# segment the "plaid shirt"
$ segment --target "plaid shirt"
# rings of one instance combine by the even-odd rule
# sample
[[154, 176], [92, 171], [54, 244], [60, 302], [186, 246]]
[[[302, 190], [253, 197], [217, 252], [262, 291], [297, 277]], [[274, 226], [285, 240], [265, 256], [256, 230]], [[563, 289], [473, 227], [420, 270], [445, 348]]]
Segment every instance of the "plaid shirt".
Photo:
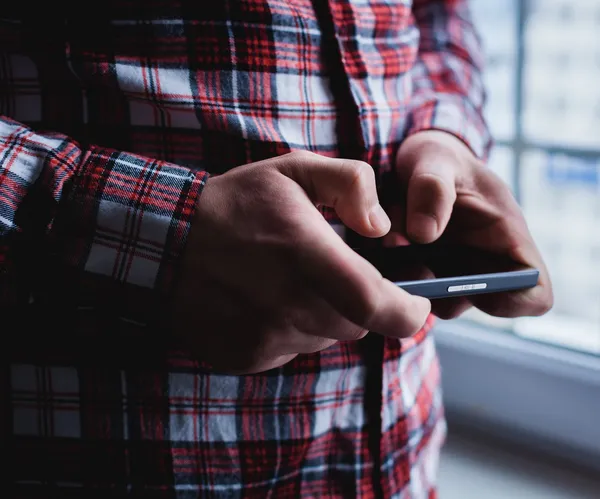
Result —
[[[322, 352], [300, 356], [282, 368], [254, 376], [227, 376], [212, 372], [173, 346], [151, 326], [164, 312], [194, 207], [208, 176], [237, 166], [299, 149], [365, 160], [374, 167], [383, 188], [398, 146], [406, 136], [427, 129], [443, 129], [459, 137], [484, 157], [490, 142], [482, 114], [481, 52], [465, 0], [235, 0], [210, 2], [109, 0], [101, 4], [53, 2], [46, 12], [15, 1], [2, 6], [0, 26], [0, 262], [1, 330], [10, 366], [0, 374], [0, 422], [5, 466], [15, 497], [290, 498], [303, 497], [434, 498], [437, 459], [445, 434], [438, 363], [429, 323], [416, 337], [402, 342], [373, 335], [360, 342], [340, 343]], [[202, 329], [202, 304], [193, 313]], [[324, 213], [335, 226], [335, 215]]]

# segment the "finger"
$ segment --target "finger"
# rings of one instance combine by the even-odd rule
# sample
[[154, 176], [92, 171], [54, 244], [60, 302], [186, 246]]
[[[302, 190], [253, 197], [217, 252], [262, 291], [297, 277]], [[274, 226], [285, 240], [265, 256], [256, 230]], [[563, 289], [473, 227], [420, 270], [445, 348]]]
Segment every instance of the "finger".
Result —
[[319, 352], [327, 349], [338, 343], [338, 341], [334, 339], [328, 338], [324, 338], [316, 336], [309, 335], [305, 335], [304, 339], [295, 349], [298, 353], [303, 354], [309, 354]]
[[491, 172], [487, 171], [483, 176], [484, 180], [482, 183], [487, 191], [494, 191], [503, 215], [498, 231], [500, 235], [499, 240], [506, 241], [504, 245], [506, 254], [514, 260], [526, 266], [540, 270], [538, 284], [533, 288], [516, 292], [506, 293], [494, 306], [489, 300], [489, 296], [483, 295], [478, 298], [480, 304], [487, 305], [489, 311], [495, 310], [497, 315], [507, 317], [526, 316], [539, 316], [544, 314], [552, 308], [554, 300], [552, 285], [548, 269], [530, 231], [522, 210], [509, 188], [501, 179]]
[[[522, 264], [524, 268], [533, 268], [538, 269], [540, 273], [537, 285], [532, 288], [521, 290], [498, 293], [475, 295], [470, 298], [471, 302], [479, 309], [493, 316], [511, 318], [526, 316], [537, 316], [545, 314], [553, 305], [553, 295], [552, 286], [547, 269], [535, 245], [530, 237], [526, 239], [515, 237], [513, 241], [515, 245], [511, 248], [500, 244], [500, 240], [507, 241], [514, 238], [514, 225], [506, 224], [505, 228], [497, 228], [493, 240], [498, 242], [497, 249], [498, 253], [508, 256], [514, 261]], [[463, 245], [472, 242], [474, 246], [478, 246], [477, 240], [462, 240]], [[485, 249], [491, 250], [486, 244]], [[502, 247], [506, 248], [503, 253]]]
[[305, 277], [312, 285], [312, 289], [349, 321], [365, 329], [396, 337], [406, 337], [418, 331], [425, 322], [430, 311], [430, 303], [426, 299], [408, 294], [383, 277], [372, 265], [346, 245], [324, 221], [320, 223], [311, 223], [302, 239], [311, 242], [299, 246], [298, 255], [298, 264]]
[[430, 243], [438, 239], [445, 229], [451, 216], [454, 203], [456, 199], [455, 178], [455, 168], [444, 164], [443, 159], [432, 161], [424, 161], [417, 164], [409, 178], [407, 190], [406, 227], [407, 235], [416, 242], [423, 243]]
[[270, 329], [263, 337], [263, 341], [256, 350], [256, 357], [263, 359], [273, 358], [285, 355], [309, 354], [324, 350], [336, 344], [337, 340], [332, 338], [316, 335], [308, 334], [299, 330], [294, 327], [278, 326], [274, 324]]
[[388, 215], [391, 221], [391, 230], [383, 238], [382, 242], [384, 247], [390, 247], [405, 246], [411, 243], [405, 235], [406, 233], [405, 226], [406, 228], [406, 212], [404, 207], [397, 204], [395, 204], [388, 207], [387, 210]]
[[[316, 351], [314, 345], [318, 345], [320, 341], [330, 342], [334, 340], [360, 340], [369, 332], [365, 328], [357, 325], [346, 318], [342, 315], [318, 294], [312, 294], [301, 298], [300, 302], [292, 311], [288, 312], [285, 321], [288, 330], [297, 331], [289, 336], [298, 338], [298, 352], [305, 353]], [[326, 346], [331, 346], [331, 342]]]
[[[461, 297], [431, 300], [431, 312], [438, 317], [442, 319], [451, 319], [457, 317], [472, 305]], [[403, 269], [401, 278], [403, 282], [410, 281], [422, 281], [436, 278], [434, 271], [430, 268], [422, 264], [416, 263], [409, 268]], [[393, 275], [389, 277], [393, 281]]]
[[[539, 269], [540, 274], [537, 286], [531, 289], [513, 292], [474, 296], [473, 303], [483, 311], [492, 315], [502, 317], [535, 316], [545, 314], [553, 305], [553, 292], [548, 270], [530, 232], [521, 209], [507, 186], [492, 173], [486, 170], [479, 173], [477, 180], [479, 195], [469, 197], [469, 202], [459, 208], [455, 218], [462, 221], [460, 225], [452, 226], [448, 232], [449, 240], [495, 252], [527, 267]], [[471, 213], [477, 213], [477, 217], [470, 225]]]
[[432, 300], [432, 313], [441, 319], [446, 320], [455, 319], [464, 313], [473, 306], [473, 305], [470, 299], [466, 297], [455, 297], [451, 298]]
[[395, 283], [397, 282], [420, 281], [431, 279], [435, 279], [435, 274], [431, 269], [422, 263], [414, 261], [407, 265], [404, 265], [395, 269], [392, 267], [389, 272], [386, 272], [386, 278]]
[[407, 246], [411, 243], [405, 236], [399, 233], [394, 232], [390, 232], [383, 237], [382, 243], [383, 247], [390, 248], [401, 246]]
[[368, 237], [381, 237], [389, 231], [391, 224], [389, 218], [379, 203], [373, 168], [366, 163], [360, 161], [328, 158], [307, 152], [298, 152], [281, 157], [281, 166], [280, 171], [298, 183], [314, 203], [321, 204], [335, 209], [337, 214], [345, 225], [362, 235]]
[[[438, 317], [445, 320], [452, 319], [458, 317], [467, 310], [473, 306], [467, 297], [451, 297], [453, 298], [436, 299], [431, 301], [431, 312]], [[429, 279], [435, 279], [436, 275], [432, 269], [422, 264], [416, 263], [409, 268], [403, 268], [401, 277], [403, 281], [421, 281]], [[393, 282], [395, 276], [389, 276]]]
[[511, 250], [509, 254], [515, 261], [522, 263], [527, 267], [539, 269], [539, 276], [537, 285], [532, 288], [495, 294], [473, 296], [473, 302], [476, 307], [493, 316], [511, 318], [526, 316], [540, 316], [551, 310], [554, 300], [552, 286], [547, 268], [537, 248], [531, 238], [521, 238]]
[[[190, 323], [176, 323], [180, 327], [170, 329], [170, 335], [178, 347], [184, 350], [194, 358], [208, 365], [212, 371], [236, 375], [257, 373], [278, 367], [292, 360], [298, 352], [268, 351], [263, 348], [265, 335], [270, 315], [267, 310], [259, 309], [233, 288], [204, 274], [199, 277], [198, 286], [195, 290], [195, 297], [205, 308], [214, 312], [206, 315], [190, 329]], [[191, 314], [190, 310], [179, 310], [179, 314]]]

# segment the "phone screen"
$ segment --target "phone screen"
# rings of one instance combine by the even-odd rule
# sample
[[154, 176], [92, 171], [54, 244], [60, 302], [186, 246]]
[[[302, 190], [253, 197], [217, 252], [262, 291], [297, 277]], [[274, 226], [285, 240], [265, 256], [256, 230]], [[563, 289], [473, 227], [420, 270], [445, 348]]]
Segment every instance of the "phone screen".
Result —
[[[432, 298], [459, 295], [502, 291], [530, 287], [536, 285], [538, 272], [521, 264], [500, 255], [470, 247], [435, 243], [426, 245], [413, 245], [388, 248], [354, 249], [371, 263], [388, 279], [411, 292]], [[485, 279], [477, 279], [476, 276], [485, 276]], [[418, 281], [428, 281], [426, 286]]]

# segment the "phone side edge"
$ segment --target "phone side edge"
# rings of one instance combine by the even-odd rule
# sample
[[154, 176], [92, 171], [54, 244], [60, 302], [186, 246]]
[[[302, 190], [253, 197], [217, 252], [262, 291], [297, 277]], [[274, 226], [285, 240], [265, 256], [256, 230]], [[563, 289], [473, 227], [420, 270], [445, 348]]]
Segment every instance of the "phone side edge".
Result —
[[[524, 270], [512, 271], [499, 273], [462, 276], [451, 278], [429, 279], [413, 281], [400, 281], [394, 283], [409, 293], [427, 298], [434, 299], [511, 291], [531, 288], [537, 285], [539, 277], [539, 269], [525, 269]], [[452, 286], [474, 285], [486, 283], [485, 288], [473, 289], [466, 289], [453, 292], [448, 290]]]

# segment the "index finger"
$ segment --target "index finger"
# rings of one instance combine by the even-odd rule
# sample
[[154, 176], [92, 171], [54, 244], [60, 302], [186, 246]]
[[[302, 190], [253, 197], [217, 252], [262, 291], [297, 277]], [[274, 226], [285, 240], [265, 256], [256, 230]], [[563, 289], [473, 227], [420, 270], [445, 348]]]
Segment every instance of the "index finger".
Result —
[[485, 312], [498, 317], [540, 316], [546, 313], [553, 305], [553, 290], [548, 270], [540, 253], [526, 225], [524, 220], [510, 219], [502, 224], [498, 232], [504, 236], [497, 239], [506, 239], [509, 248], [508, 255], [517, 262], [529, 267], [537, 269], [539, 273], [538, 284], [532, 288], [495, 294], [474, 296], [472, 301], [475, 306]]
[[[545, 314], [553, 305], [553, 292], [549, 273], [542, 256], [530, 232], [521, 209], [507, 186], [493, 175], [487, 173], [479, 178], [483, 194], [479, 199], [471, 198], [468, 208], [459, 206], [455, 207], [456, 220], [469, 220], [469, 210], [478, 212], [477, 225], [471, 226], [453, 225], [446, 235], [449, 240], [491, 251], [504, 255], [518, 263], [539, 270], [539, 278], [537, 287], [524, 290], [476, 296], [473, 297], [473, 302], [476, 307], [492, 315], [502, 317], [535, 316]], [[461, 213], [464, 208], [468, 213]]]
[[408, 294], [380, 275], [376, 268], [351, 249], [334, 231], [324, 219], [307, 227], [305, 237], [300, 238], [307, 244], [300, 244], [297, 251], [302, 273], [312, 284], [316, 292], [322, 296], [332, 307], [353, 323], [372, 331], [394, 337], [407, 337], [417, 332], [425, 323], [431, 309], [430, 302], [426, 299]]

